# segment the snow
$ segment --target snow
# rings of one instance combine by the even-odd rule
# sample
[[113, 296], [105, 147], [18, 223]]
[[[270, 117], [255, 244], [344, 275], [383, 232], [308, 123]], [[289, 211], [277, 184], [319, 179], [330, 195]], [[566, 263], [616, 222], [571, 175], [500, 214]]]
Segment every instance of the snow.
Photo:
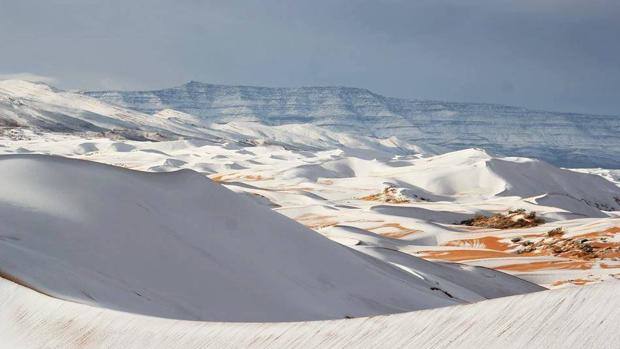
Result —
[[421, 100], [410, 100], [386, 97], [365, 89], [342, 87], [321, 87], [277, 88], [207, 84], [193, 81], [180, 86], [152, 91], [92, 91], [85, 94], [116, 105], [150, 114], [166, 109], [172, 109], [195, 115], [210, 122], [225, 123], [233, 121], [258, 121], [267, 125], [311, 124], [328, 128], [332, 130], [365, 136], [372, 135], [383, 138], [394, 136], [438, 153], [476, 147], [481, 147], [496, 155], [535, 157], [559, 166], [620, 168], [620, 160], [616, 154], [620, 149], [620, 118], [616, 116], [587, 115], [547, 112], [509, 106], [473, 103], [457, 103]]
[[[516, 255], [518, 247], [509, 240], [519, 236], [526, 240], [544, 236], [548, 230], [561, 227], [571, 234], [597, 234], [613, 242], [614, 233], [603, 233], [620, 225], [618, 212], [604, 211], [617, 205], [620, 188], [598, 176], [557, 168], [543, 162], [521, 158], [497, 158], [477, 148], [433, 156], [417, 154], [403, 155], [403, 149], [415, 148], [403, 142], [394, 148], [385, 147], [382, 140], [348, 136], [309, 125], [289, 128], [256, 124], [231, 123], [217, 126], [219, 140], [191, 139], [154, 142], [130, 141], [78, 134], [34, 133], [24, 129], [6, 136], [0, 143], [0, 154], [43, 153], [90, 160], [143, 171], [164, 172], [191, 169], [208, 176], [256, 203], [293, 219], [338, 242], [349, 246], [357, 243], [389, 248], [414, 256], [500, 268], [523, 263], [539, 268], [540, 259], [555, 262], [541, 269], [524, 272], [510, 269], [506, 271], [547, 287], [578, 279], [596, 282], [610, 278], [618, 266], [615, 260], [597, 260], [568, 264], [572, 260], [559, 256]], [[454, 224], [478, 214], [504, 213], [516, 209], [534, 211], [548, 223], [533, 228], [504, 230], [476, 229]], [[385, 188], [391, 188], [400, 201], [386, 203]], [[318, 149], [313, 143], [315, 134], [325, 135], [323, 147]], [[354, 154], [348, 151], [347, 141], [361, 143]], [[295, 138], [297, 142], [293, 148], [285, 143]], [[375, 195], [379, 201], [363, 199]]]
[[384, 316], [326, 321], [271, 323], [233, 323], [182, 321], [142, 316], [82, 305], [48, 297], [0, 278], [0, 335], [3, 347], [12, 348], [55, 347], [62, 348], [102, 347], [143, 348], [203, 348], [207, 347], [228, 348], [250, 347], [255, 348], [305, 348], [310, 347], [333, 348], [351, 347], [368, 348], [451, 348], [455, 346], [466, 348], [617, 348], [620, 344], [620, 333], [617, 329], [619, 319], [620, 297], [609, 297], [618, 294], [620, 285], [618, 281], [575, 288], [561, 289], [484, 301], [472, 304]]
[[[3, 272], [46, 294], [79, 302], [151, 315], [184, 319], [230, 321], [279, 321], [310, 320], [370, 315], [445, 306], [475, 300], [541, 290], [538, 286], [507, 276], [505, 290], [473, 297], [474, 291], [464, 290], [462, 298], [457, 287], [451, 296], [430, 288], [440, 286], [428, 278], [420, 279], [388, 264], [343, 247], [264, 207], [256, 204], [189, 170], [158, 174], [139, 172], [85, 161], [37, 155], [0, 156], [0, 216], [5, 233], [0, 238], [0, 262]], [[490, 277], [480, 274], [480, 284]], [[419, 259], [409, 256], [413, 264]]]
[[[132, 130], [141, 129], [141, 124], [148, 125], [148, 115], [114, 106], [89, 97], [73, 93], [61, 91], [42, 83], [37, 83], [15, 80], [1, 80], [0, 85], [0, 115], [3, 123], [11, 125], [15, 124], [20, 126], [39, 127], [51, 130], [66, 131], [70, 130], [79, 131], [98, 131], [118, 129]], [[149, 125], [145, 129], [152, 129]]]
[[[0, 343], [20, 343], [24, 346], [120, 345], [150, 348], [152, 344], [258, 346], [410, 346], [446, 347], [458, 342], [464, 346], [578, 346], [617, 347], [618, 340], [608, 328], [620, 267], [620, 193], [617, 170], [600, 168], [568, 169], [531, 158], [497, 156], [535, 154], [553, 162], [610, 164], [617, 160], [614, 139], [607, 140], [604, 152], [595, 151], [606, 133], [591, 129], [596, 141], [578, 133], [579, 115], [539, 114], [505, 107], [388, 99], [365, 90], [342, 88], [273, 89], [212, 86], [195, 82], [169, 92], [70, 93], [39, 83], [3, 80], [0, 84], [0, 310]], [[546, 222], [538, 226], [498, 230], [458, 224], [477, 215], [505, 214], [516, 209], [534, 212]], [[539, 121], [544, 135], [514, 119]], [[182, 100], [186, 109], [168, 102], [189, 92]], [[370, 318], [289, 323], [293, 321], [366, 317]], [[444, 140], [454, 129], [459, 128], [459, 139]], [[553, 239], [547, 232], [560, 228], [562, 235]], [[606, 120], [606, 131], [614, 132], [614, 123]], [[540, 292], [541, 286], [562, 290]], [[259, 320], [262, 324], [233, 323]]]

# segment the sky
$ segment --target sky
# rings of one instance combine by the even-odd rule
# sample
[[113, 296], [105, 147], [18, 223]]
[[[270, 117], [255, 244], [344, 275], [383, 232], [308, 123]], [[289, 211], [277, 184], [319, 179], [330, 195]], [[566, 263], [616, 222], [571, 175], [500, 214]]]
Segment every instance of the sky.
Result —
[[387, 96], [421, 99], [508, 104], [546, 110], [620, 115], [620, 0], [392, 0], [222, 1], [181, 0], [0, 0], [0, 78], [19, 78], [44, 81], [60, 88], [89, 90], [112, 89], [143, 90], [174, 86], [192, 80], [214, 83], [287, 87], [325, 85], [362, 87]]

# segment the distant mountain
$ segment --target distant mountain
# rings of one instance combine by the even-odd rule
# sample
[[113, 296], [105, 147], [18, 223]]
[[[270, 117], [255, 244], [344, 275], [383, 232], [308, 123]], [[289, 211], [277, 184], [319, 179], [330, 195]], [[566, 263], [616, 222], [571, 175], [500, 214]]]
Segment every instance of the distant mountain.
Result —
[[45, 131], [70, 133], [81, 132], [109, 133], [120, 137], [132, 139], [156, 139], [169, 134], [168, 128], [163, 126], [161, 121], [151, 115], [112, 105], [84, 95], [59, 90], [42, 83], [36, 83], [18, 80], [2, 80], [0, 84], [0, 127], [11, 128], [27, 128]]
[[428, 153], [432, 151], [393, 138], [383, 139], [337, 132], [308, 124], [275, 126], [265, 125], [254, 122], [232, 122], [221, 124], [211, 122], [207, 119], [170, 109], [166, 109], [150, 114], [118, 106], [84, 95], [60, 90], [44, 84], [17, 80], [1, 80], [0, 85], [0, 134], [17, 129], [29, 129], [39, 132], [54, 132], [72, 134], [81, 134], [88, 137], [97, 136], [136, 140], [169, 140], [182, 138], [206, 140], [217, 143], [231, 142], [251, 146], [262, 144], [278, 145], [290, 149], [315, 151], [321, 149], [325, 150], [344, 149], [349, 154], [364, 158], [391, 158], [397, 155]]
[[416, 144], [446, 151], [475, 147], [481, 147], [499, 155], [536, 157], [565, 167], [591, 167], [620, 168], [620, 117], [537, 111], [516, 107], [475, 103], [457, 103], [422, 100], [413, 100], [385, 97], [365, 89], [342, 87], [317, 87], [279, 88], [215, 85], [193, 81], [177, 87], [151, 91], [95, 91], [82, 93], [120, 106], [151, 114], [166, 109], [173, 109], [187, 113], [215, 122], [226, 122], [234, 120], [259, 121], [268, 124], [310, 123], [332, 129], [382, 137], [395, 136]]

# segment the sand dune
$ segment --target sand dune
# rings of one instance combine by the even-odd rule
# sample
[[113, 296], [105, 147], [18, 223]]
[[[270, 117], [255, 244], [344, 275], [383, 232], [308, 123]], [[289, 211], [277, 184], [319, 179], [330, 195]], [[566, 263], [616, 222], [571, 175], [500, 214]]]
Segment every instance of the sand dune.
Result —
[[[183, 319], [233, 321], [278, 321], [311, 320], [370, 315], [446, 306], [468, 301], [536, 291], [543, 288], [505, 275], [505, 288], [497, 293], [477, 295], [475, 290], [445, 292], [427, 268], [425, 277], [341, 246], [291, 220], [228, 190], [195, 172], [187, 170], [164, 174], [139, 172], [80, 160], [36, 155], [0, 156], [0, 217], [4, 228], [0, 240], [0, 264], [2, 272], [38, 291], [67, 300], [145, 314]], [[481, 286], [487, 279], [490, 285], [496, 281], [479, 270]], [[437, 271], [445, 274], [444, 267], [436, 265]]]
[[[0, 337], [0, 346], [21, 347], [123, 346], [127, 347], [282, 346], [439, 347], [460, 346], [545, 347], [617, 347], [620, 341], [614, 330], [620, 262], [620, 192], [615, 169], [563, 169], [535, 159], [495, 156], [476, 148], [440, 154], [395, 138], [372, 138], [307, 124], [265, 125], [256, 120], [210, 123], [194, 115], [161, 107], [153, 116], [40, 84], [0, 81]], [[501, 225], [463, 223], [479, 215], [475, 222], [503, 221]], [[536, 224], [520, 224], [526, 215]], [[544, 287], [567, 289], [540, 292]]]
[[385, 316], [328, 321], [276, 323], [231, 323], [182, 321], [142, 316], [91, 307], [48, 297], [0, 279], [0, 336], [5, 347], [47, 347], [70, 348], [97, 347], [150, 348], [202, 348], [207, 347], [230, 348], [248, 347], [257, 348], [305, 348], [309, 347], [338, 348], [345, 346], [371, 348], [451, 348], [455, 346], [470, 348], [617, 348], [620, 343], [620, 334], [617, 330], [620, 302], [619, 297], [609, 297], [618, 293], [619, 282], [548, 291], [484, 301], [473, 304]]

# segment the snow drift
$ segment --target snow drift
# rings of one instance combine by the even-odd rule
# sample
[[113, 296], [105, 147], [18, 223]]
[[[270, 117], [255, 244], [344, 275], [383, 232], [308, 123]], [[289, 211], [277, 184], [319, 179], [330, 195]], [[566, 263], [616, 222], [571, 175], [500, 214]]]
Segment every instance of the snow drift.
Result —
[[395, 175], [394, 179], [417, 186], [437, 195], [451, 196], [456, 199], [464, 199], [482, 197], [511, 196], [544, 201], [547, 205], [562, 208], [568, 211], [594, 217], [601, 216], [600, 210], [607, 211], [620, 210], [620, 188], [613, 183], [599, 176], [558, 168], [543, 161], [533, 159], [508, 157], [504, 158], [493, 157], [481, 149], [469, 149], [416, 160], [412, 166], [405, 168]]

